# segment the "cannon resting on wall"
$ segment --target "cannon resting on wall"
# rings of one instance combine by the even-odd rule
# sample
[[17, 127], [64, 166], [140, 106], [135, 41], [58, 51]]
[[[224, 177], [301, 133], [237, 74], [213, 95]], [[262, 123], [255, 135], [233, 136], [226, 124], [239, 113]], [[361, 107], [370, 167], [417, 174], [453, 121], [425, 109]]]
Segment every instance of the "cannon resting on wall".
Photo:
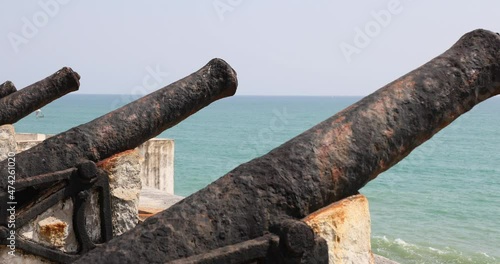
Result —
[[[189, 76], [94, 120], [47, 139], [40, 144], [15, 156], [15, 176], [11, 172], [10, 159], [0, 162], [0, 243], [8, 244], [9, 233], [12, 229], [9, 225], [9, 207], [15, 200], [16, 208], [15, 228], [19, 229], [32, 219], [60, 201], [71, 198], [75, 207], [73, 221], [76, 237], [79, 243], [78, 254], [70, 254], [42, 246], [22, 237], [16, 237], [16, 247], [25, 251], [54, 261], [68, 263], [73, 261], [83, 254], [96, 246], [89, 237], [85, 224], [85, 206], [92, 191], [97, 191], [99, 196], [102, 242], [108, 241], [112, 237], [109, 185], [106, 173], [96, 167], [96, 163], [114, 155], [136, 147], [186, 118], [214, 101], [234, 94], [237, 86], [236, 73], [227, 63], [219, 59], [213, 59], [204, 67]], [[36, 93], [32, 102], [40, 99], [48, 91], [57, 90], [52, 86], [39, 82], [34, 89], [23, 89], [17, 93], [27, 90], [29, 94]], [[59, 72], [42, 81], [55, 85], [66, 91], [74, 86], [58, 76]], [[25, 105], [11, 98], [15, 93], [0, 100], [0, 105], [6, 98], [13, 108], [18, 105]], [[25, 114], [17, 114], [21, 119]], [[70, 71], [67, 67], [61, 71]], [[71, 76], [79, 76], [74, 72]]]
[[[54, 258], [52, 251], [44, 251], [45, 255], [62, 262], [89, 263], [328, 263], [326, 242], [315, 234], [301, 219], [323, 207], [354, 194], [367, 183], [408, 155], [411, 151], [477, 104], [500, 93], [500, 35], [484, 30], [475, 30], [465, 35], [446, 52], [287, 142], [267, 154], [239, 166], [208, 186], [164, 211], [153, 216], [126, 233], [97, 246], [87, 242], [85, 236], [80, 233], [83, 246], [78, 256], [60, 255]], [[42, 201], [43, 207], [31, 206], [24, 212], [27, 219], [49, 205], [48, 195], [73, 197], [79, 203], [85, 203], [85, 192], [93, 184], [99, 185], [105, 198], [106, 176], [95, 167], [94, 163], [117, 153], [134, 147], [174, 125], [214, 100], [234, 94], [236, 87], [236, 74], [224, 61], [215, 59], [197, 72], [167, 87], [95, 120], [60, 134], [25, 152], [18, 154], [17, 190], [29, 206], [34, 198]], [[6, 204], [8, 187], [7, 162], [0, 162], [0, 207]], [[34, 249], [29, 241], [21, 241], [28, 251]], [[0, 230], [5, 227], [4, 215], [0, 215]]]

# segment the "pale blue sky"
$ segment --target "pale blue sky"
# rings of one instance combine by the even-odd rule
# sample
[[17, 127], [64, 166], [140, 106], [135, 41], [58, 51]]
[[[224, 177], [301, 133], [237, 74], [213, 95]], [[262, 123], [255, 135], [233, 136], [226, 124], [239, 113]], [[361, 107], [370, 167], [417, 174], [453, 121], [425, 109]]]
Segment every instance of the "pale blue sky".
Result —
[[239, 80], [238, 95], [366, 95], [442, 53], [467, 32], [479, 28], [500, 32], [500, 1], [415, 1], [408, 0], [346, 1], [305, 0], [272, 1], [229, 0], [181, 1], [146, 1], [41, 0], [37, 1], [3, 1], [0, 5], [0, 82], [11, 80], [20, 89], [51, 74], [64, 66], [70, 66], [81, 75], [80, 93], [102, 93], [139, 94], [152, 91], [187, 75], [205, 65], [212, 57], [224, 58], [237, 71]]

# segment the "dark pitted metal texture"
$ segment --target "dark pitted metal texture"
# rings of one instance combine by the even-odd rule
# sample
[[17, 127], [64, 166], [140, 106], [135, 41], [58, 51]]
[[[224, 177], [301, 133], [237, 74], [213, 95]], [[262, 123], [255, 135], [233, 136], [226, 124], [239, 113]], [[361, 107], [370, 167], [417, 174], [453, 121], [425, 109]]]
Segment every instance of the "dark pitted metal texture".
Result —
[[9, 95], [17, 91], [16, 87], [14, 85], [11, 81], [6, 81], [5, 83], [1, 84], [0, 85], [0, 99]]
[[24, 88], [19, 91], [10, 94], [4, 97], [0, 97], [0, 125], [7, 124], [13, 124], [36, 110], [48, 104], [56, 99], [79, 89], [79, 82], [80, 76], [70, 68], [65, 67], [48, 77]]
[[333, 202], [354, 194], [369, 181], [401, 160], [417, 147], [462, 114], [484, 100], [500, 93], [500, 35], [484, 30], [476, 30], [465, 35], [450, 49], [426, 64], [391, 83], [263, 156], [241, 165], [208, 186], [166, 210], [150, 218], [130, 231], [91, 251], [75, 263], [161, 263], [205, 252], [209, 250], [262, 236], [285, 219], [299, 219]]
[[[178, 81], [94, 120], [47, 139], [37, 146], [16, 155], [16, 181], [29, 177], [70, 168], [86, 160], [97, 162], [118, 153], [134, 148], [178, 123], [214, 101], [235, 94], [237, 85], [236, 72], [224, 61], [220, 59], [214, 59], [198, 71]], [[6, 189], [7, 184], [7, 161], [0, 162], [0, 188]]]

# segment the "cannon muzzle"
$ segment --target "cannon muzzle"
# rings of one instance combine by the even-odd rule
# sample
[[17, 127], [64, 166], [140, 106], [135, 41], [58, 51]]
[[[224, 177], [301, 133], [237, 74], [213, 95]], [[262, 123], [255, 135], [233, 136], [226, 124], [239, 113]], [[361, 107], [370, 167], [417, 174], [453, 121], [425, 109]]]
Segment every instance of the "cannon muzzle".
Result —
[[16, 87], [14, 85], [11, 81], [7, 81], [2, 84], [0, 84], [0, 99], [9, 95], [17, 91]]

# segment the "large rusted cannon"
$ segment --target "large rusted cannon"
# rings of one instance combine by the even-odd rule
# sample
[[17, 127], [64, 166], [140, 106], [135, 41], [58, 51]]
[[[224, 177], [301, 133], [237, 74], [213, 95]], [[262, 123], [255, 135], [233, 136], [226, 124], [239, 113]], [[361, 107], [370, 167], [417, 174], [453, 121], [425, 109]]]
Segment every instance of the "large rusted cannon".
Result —
[[[78, 243], [78, 253], [67, 253], [42, 246], [22, 237], [16, 237], [16, 246], [25, 251], [60, 263], [69, 263], [97, 245], [89, 238], [85, 218], [85, 206], [91, 193], [97, 190], [98, 195], [101, 224], [101, 240], [95, 243], [102, 243], [111, 239], [111, 210], [108, 178], [104, 171], [97, 168], [95, 163], [118, 153], [134, 148], [168, 128], [173, 126], [204, 107], [217, 100], [235, 94], [237, 86], [236, 72], [222, 59], [213, 59], [204, 67], [189, 76], [103, 116], [50, 138], [30, 149], [16, 155], [10, 154], [7, 160], [0, 162], [0, 244], [9, 245], [14, 238], [11, 232], [20, 228], [58, 202], [69, 199], [73, 200], [73, 225]], [[10, 206], [16, 206], [14, 224]]]
[[[99, 161], [121, 152], [134, 148], [168, 128], [173, 126], [214, 101], [234, 94], [237, 86], [236, 73], [227, 63], [220, 59], [214, 59], [198, 71], [178, 81], [107, 114], [87, 123], [73, 128], [48, 139], [42, 143], [16, 156], [16, 180], [18, 181], [32, 176], [70, 168], [81, 162], [89, 160], [95, 162]], [[0, 162], [0, 188], [6, 188], [7, 162]]]
[[12, 124], [16, 122], [38, 109], [60, 97], [61, 97], [70, 92], [78, 90], [80, 76], [70, 68], [65, 67], [46, 78], [16, 92], [12, 92], [12, 87], [8, 89], [11, 93], [4, 97], [0, 97], [0, 125], [7, 124]]
[[1, 84], [0, 85], [0, 99], [13, 93], [17, 91], [16, 87], [14, 85], [11, 81], [7, 81]]
[[[235, 244], [241, 249], [251, 247], [256, 250], [261, 246], [273, 244], [273, 238], [268, 238], [267, 232], [286, 233], [291, 219], [299, 220], [311, 213], [333, 202], [354, 194], [368, 182], [401, 160], [417, 147], [462, 114], [484, 100], [500, 93], [500, 35], [484, 30], [476, 30], [465, 35], [447, 51], [424, 65], [391, 83], [263, 156], [239, 166], [208, 186], [166, 210], [150, 218], [130, 231], [87, 253], [75, 263], [163, 263], [178, 259], [175, 263], [213, 263], [203, 259], [203, 252], [212, 262], [215, 258], [213, 254], [219, 248], [224, 248], [218, 253], [231, 255], [226, 260], [238, 255], [243, 262], [250, 260], [233, 249]], [[289, 248], [296, 242], [285, 237]], [[183, 261], [179, 258], [193, 256]]]

